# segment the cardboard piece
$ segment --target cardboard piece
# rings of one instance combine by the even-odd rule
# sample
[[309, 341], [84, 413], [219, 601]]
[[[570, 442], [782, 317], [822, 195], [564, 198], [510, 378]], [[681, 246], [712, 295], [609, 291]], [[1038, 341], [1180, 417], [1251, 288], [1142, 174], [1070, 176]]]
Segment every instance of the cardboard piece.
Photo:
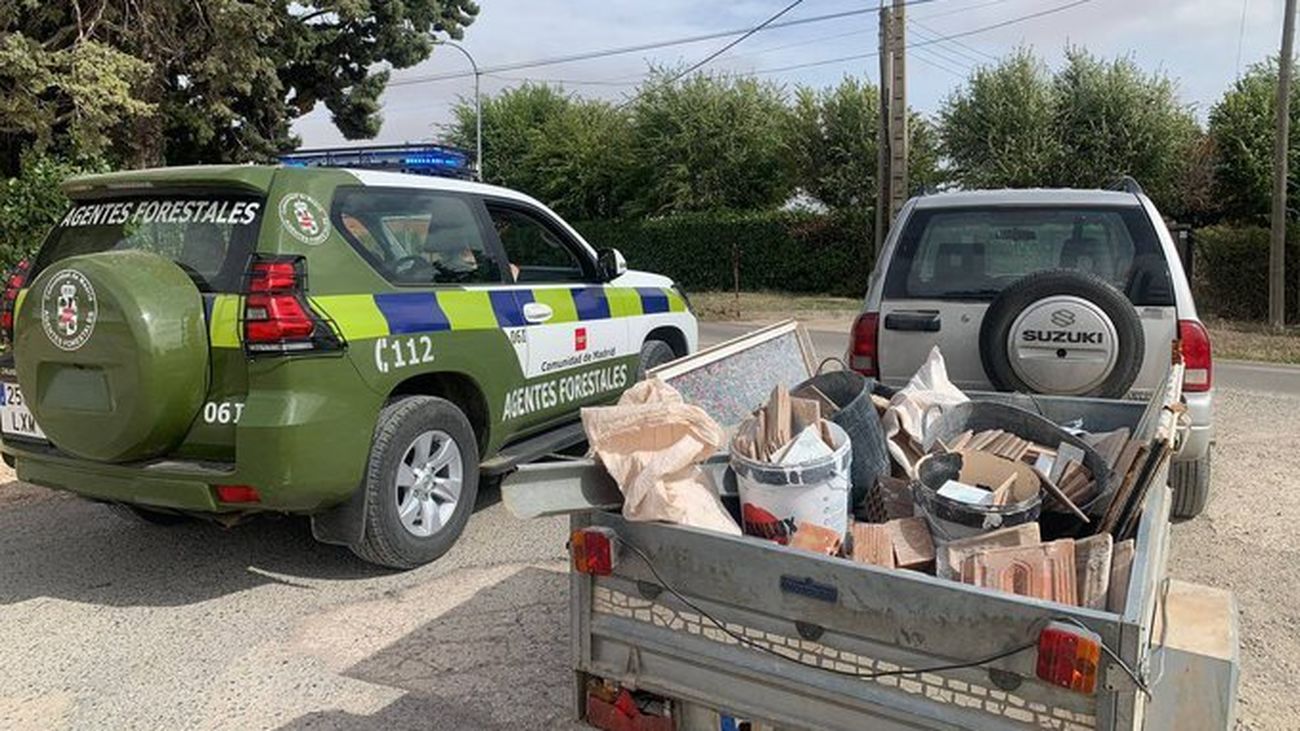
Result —
[[1112, 565], [1113, 544], [1111, 534], [1103, 533], [1075, 541], [1075, 563], [1079, 606], [1095, 609], [1106, 610], [1108, 595]]
[[973, 554], [994, 548], [1020, 547], [1039, 544], [1041, 540], [1038, 522], [1031, 522], [996, 530], [972, 537], [949, 542], [940, 548], [936, 554], [936, 575], [942, 578], [960, 580], [960, 568], [965, 558]]
[[885, 524], [854, 522], [850, 528], [853, 541], [851, 559], [856, 562], [891, 568], [895, 566], [892, 532]]
[[1041, 487], [1041, 482], [1030, 466], [1023, 463], [979, 451], [974, 451], [967, 449], [959, 452], [962, 456], [962, 465], [959, 475], [960, 482], [985, 489], [991, 492], [1005, 485], [1009, 477], [1015, 477], [1009, 488], [1008, 504], [1017, 504], [1037, 495]]
[[794, 533], [788, 545], [791, 548], [832, 556], [837, 555], [840, 549], [842, 541], [841, 536], [834, 530], [817, 524], [806, 522], [799, 522]]
[[832, 455], [833, 451], [822, 438], [819, 425], [815, 423], [801, 431], [797, 437], [792, 440], [773, 455], [773, 462], [782, 465], [797, 465]]
[[927, 524], [921, 516], [888, 521], [885, 526], [889, 533], [894, 552], [895, 563], [898, 567], [920, 570], [927, 570], [935, 559], [935, 547]]

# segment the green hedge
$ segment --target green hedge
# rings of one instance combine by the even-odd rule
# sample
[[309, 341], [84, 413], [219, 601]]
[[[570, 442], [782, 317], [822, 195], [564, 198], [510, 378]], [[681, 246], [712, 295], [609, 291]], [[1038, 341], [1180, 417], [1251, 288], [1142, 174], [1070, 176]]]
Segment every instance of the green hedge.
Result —
[[[1266, 320], [1268, 313], [1268, 282], [1270, 231], [1265, 227], [1217, 225], [1196, 230], [1194, 234], [1196, 302], [1201, 314], [1213, 314], [1224, 318], [1246, 320]], [[1292, 227], [1288, 232], [1286, 259], [1286, 297], [1288, 318], [1296, 311], [1298, 290], [1297, 284], [1300, 279], [1300, 228]]]
[[770, 290], [862, 297], [872, 265], [872, 230], [870, 217], [864, 214], [817, 214], [801, 212], [766, 212], [748, 213], [716, 212], [675, 215], [658, 219], [590, 221], [575, 225], [595, 248], [617, 248], [626, 256], [629, 266], [670, 276], [689, 290], [730, 290], [733, 286], [733, 253], [739, 253], [739, 281], [742, 290]]

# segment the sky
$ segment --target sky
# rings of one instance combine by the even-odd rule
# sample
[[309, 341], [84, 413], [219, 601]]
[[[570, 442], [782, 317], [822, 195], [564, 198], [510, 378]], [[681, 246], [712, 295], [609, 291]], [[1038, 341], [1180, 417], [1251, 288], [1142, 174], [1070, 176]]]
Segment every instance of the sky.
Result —
[[[1203, 120], [1214, 102], [1248, 66], [1279, 52], [1284, 0], [910, 0], [907, 63], [909, 105], [925, 114], [932, 114], [973, 69], [1023, 45], [1032, 48], [1054, 67], [1059, 66], [1066, 45], [1078, 45], [1104, 57], [1131, 55], [1143, 69], [1162, 72], [1177, 81], [1182, 100]], [[733, 3], [683, 0], [480, 0], [481, 12], [461, 43], [483, 69], [482, 92], [489, 95], [527, 80], [558, 84], [573, 94], [619, 100], [627, 97], [652, 65], [684, 68], [726, 45], [733, 36], [602, 58], [519, 70], [488, 72], [498, 66], [755, 27], [788, 4], [790, 0], [741, 0]], [[767, 30], [754, 34], [703, 68], [718, 72], [755, 74], [792, 89], [795, 85], [832, 86], [847, 74], [877, 80], [878, 59], [871, 57], [793, 69], [786, 68], [875, 51], [878, 17], [871, 12]], [[417, 142], [438, 139], [458, 98], [473, 98], [473, 76], [420, 82], [423, 77], [470, 72], [467, 58], [444, 46], [418, 66], [394, 71], [391, 85], [382, 98], [384, 123], [375, 143]], [[293, 125], [305, 148], [349, 144], [335, 129], [323, 104]], [[805, 0], [777, 22], [877, 7], [879, 0]], [[1007, 22], [1057, 8], [1063, 9], [1018, 22]], [[968, 33], [959, 38], [934, 42], [942, 37]]]

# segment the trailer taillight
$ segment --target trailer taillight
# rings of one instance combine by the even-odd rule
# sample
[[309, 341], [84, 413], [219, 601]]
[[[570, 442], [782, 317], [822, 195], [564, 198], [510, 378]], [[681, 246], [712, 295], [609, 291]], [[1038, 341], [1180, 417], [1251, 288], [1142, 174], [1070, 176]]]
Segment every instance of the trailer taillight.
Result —
[[1079, 627], [1053, 621], [1039, 635], [1036, 673], [1039, 678], [1054, 685], [1091, 695], [1095, 689], [1101, 651], [1101, 636]]
[[570, 538], [570, 547], [573, 569], [579, 573], [602, 576], [610, 576], [619, 559], [617, 553], [618, 541], [615, 531], [609, 528], [591, 527], [574, 531]]

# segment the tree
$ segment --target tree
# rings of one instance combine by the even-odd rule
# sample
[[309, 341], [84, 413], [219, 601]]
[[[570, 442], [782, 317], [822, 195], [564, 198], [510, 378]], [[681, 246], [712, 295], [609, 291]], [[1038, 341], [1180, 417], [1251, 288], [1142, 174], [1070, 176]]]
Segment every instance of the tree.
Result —
[[[820, 90], [801, 86], [796, 92], [787, 134], [791, 174], [796, 186], [833, 209], [874, 207], [877, 190], [877, 169], [879, 93], [877, 87], [853, 77], [845, 77], [836, 87]], [[909, 178], [917, 189], [939, 184], [937, 141], [933, 127], [918, 114], [910, 112]]]
[[[1227, 219], [1266, 224], [1270, 209], [1273, 150], [1277, 104], [1278, 67], [1275, 58], [1266, 62], [1254, 65], [1236, 82], [1212, 108], [1209, 117], [1209, 135], [1214, 144], [1213, 189]], [[1290, 165], [1288, 207], [1292, 210], [1300, 209], [1300, 105], [1293, 101], [1290, 111], [1291, 116], [1289, 148]], [[1292, 95], [1300, 95], [1300, 74], [1294, 76]]]
[[783, 203], [794, 189], [786, 163], [785, 134], [787, 109], [781, 88], [749, 77], [734, 78], [700, 73], [675, 82], [662, 71], [641, 85], [632, 103], [632, 147], [637, 163], [635, 211], [649, 213], [727, 209], [740, 210], [768, 208]]
[[0, 105], [0, 143], [8, 152], [7, 172], [14, 172], [15, 150], [77, 148], [78, 153], [104, 149], [123, 165], [264, 160], [297, 143], [290, 133], [290, 122], [324, 102], [339, 129], [350, 139], [374, 136], [380, 125], [378, 98], [386, 85], [390, 68], [406, 68], [426, 58], [432, 49], [429, 33], [437, 30], [458, 39], [479, 10], [472, 0], [320, 0], [300, 3], [283, 0], [216, 0], [146, 3], [135, 0], [78, 0], [48, 4], [37, 0], [0, 0], [0, 48], [6, 62], [0, 69], [0, 95], [18, 89], [18, 100]]
[[1120, 175], [1133, 175], [1167, 215], [1181, 215], [1187, 208], [1179, 188], [1201, 132], [1188, 107], [1178, 101], [1175, 83], [1159, 73], [1146, 74], [1127, 56], [1104, 62], [1080, 48], [1067, 48], [1065, 65], [1056, 75], [1053, 83], [1056, 98], [1053, 124], [1059, 152], [1054, 173], [1050, 177], [1053, 185], [1087, 188], [1103, 186]]
[[954, 181], [967, 188], [1026, 187], [1050, 185], [1062, 152], [1054, 130], [1056, 95], [1047, 66], [1029, 51], [1021, 49], [993, 66], [981, 66], [972, 73], [965, 88], [953, 92], [944, 103], [939, 115], [939, 130], [944, 154], [948, 160]]
[[522, 162], [524, 167], [535, 172], [539, 179], [534, 194], [565, 216], [575, 220], [586, 220], [619, 217], [626, 210], [633, 192], [631, 181], [635, 160], [630, 144], [631, 139], [630, 118], [626, 112], [606, 102], [595, 100], [578, 100], [531, 132], [529, 148]]
[[[526, 84], [505, 90], [493, 97], [485, 97], [481, 103], [483, 122], [483, 150], [487, 182], [516, 189], [545, 198], [541, 190], [552, 188], [538, 171], [525, 161], [536, 139], [536, 132], [570, 109], [575, 102], [562, 88], [541, 84]], [[474, 104], [462, 99], [453, 109], [454, 122], [446, 129], [447, 142], [470, 150], [474, 147], [476, 131]]]

